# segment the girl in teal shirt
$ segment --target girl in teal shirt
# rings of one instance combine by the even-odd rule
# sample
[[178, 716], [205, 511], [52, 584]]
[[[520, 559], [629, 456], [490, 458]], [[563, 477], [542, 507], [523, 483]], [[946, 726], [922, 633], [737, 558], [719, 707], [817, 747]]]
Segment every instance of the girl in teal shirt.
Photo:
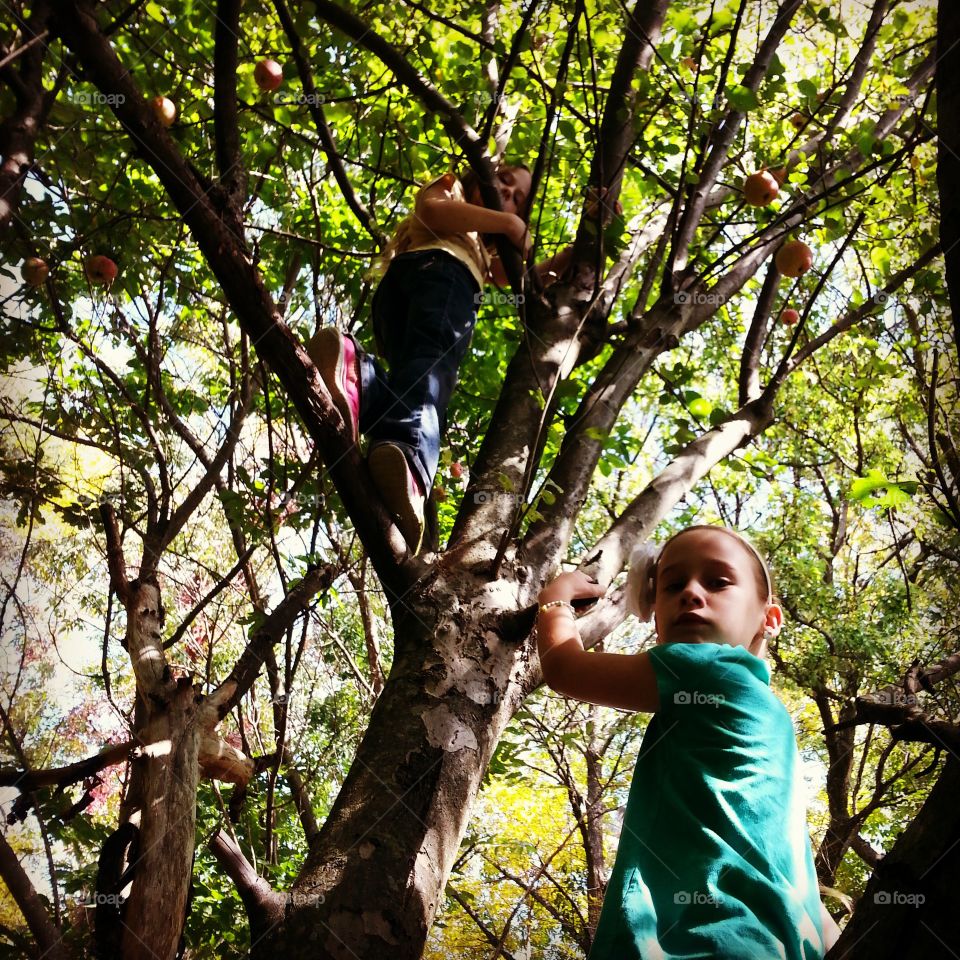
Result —
[[837, 926], [821, 904], [806, 819], [799, 759], [791, 716], [772, 691], [765, 657], [768, 640], [779, 633], [783, 618], [765, 562], [748, 540], [724, 526], [694, 526], [670, 538], [658, 554], [647, 549], [633, 563], [627, 587], [632, 611], [645, 620], [654, 615], [658, 645], [636, 655], [584, 651], [577, 629], [572, 600], [603, 596], [605, 589], [579, 572], [563, 574], [541, 591], [537, 646], [546, 683], [562, 694], [600, 705], [653, 712], [639, 752], [620, 838], [589, 960], [820, 960], [838, 935]]

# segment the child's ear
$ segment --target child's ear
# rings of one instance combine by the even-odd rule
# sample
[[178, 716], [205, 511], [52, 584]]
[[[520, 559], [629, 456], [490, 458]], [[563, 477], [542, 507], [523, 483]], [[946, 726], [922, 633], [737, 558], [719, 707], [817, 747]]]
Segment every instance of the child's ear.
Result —
[[776, 637], [780, 632], [784, 621], [783, 611], [779, 604], [772, 602], [767, 605], [764, 621], [764, 635], [768, 637]]

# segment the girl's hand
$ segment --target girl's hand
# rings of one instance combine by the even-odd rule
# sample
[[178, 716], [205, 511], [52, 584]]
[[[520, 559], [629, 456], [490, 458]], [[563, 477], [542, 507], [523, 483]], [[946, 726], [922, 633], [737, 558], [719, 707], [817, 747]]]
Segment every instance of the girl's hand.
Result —
[[591, 599], [604, 597], [606, 588], [580, 571], [573, 571], [560, 575], [544, 588], [539, 595], [539, 604], [560, 600], [570, 602], [580, 599]]

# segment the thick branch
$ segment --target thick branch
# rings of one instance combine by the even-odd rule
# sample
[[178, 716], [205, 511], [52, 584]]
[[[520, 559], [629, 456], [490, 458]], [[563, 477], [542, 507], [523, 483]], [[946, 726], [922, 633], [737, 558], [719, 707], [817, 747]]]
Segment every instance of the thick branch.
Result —
[[738, 398], [741, 405], [746, 403], [760, 394], [760, 372], [759, 368], [762, 348], [769, 326], [770, 316], [779, 290], [780, 274], [772, 261], [768, 266], [761, 291], [757, 301], [753, 317], [745, 341], [741, 359], [738, 387]]
[[275, 645], [317, 592], [330, 584], [340, 568], [332, 564], [309, 571], [254, 631], [248, 643], [229, 676], [210, 697], [216, 699], [219, 718], [226, 715], [248, 691], [259, 674], [268, 650]]
[[657, 524], [682, 497], [715, 465], [735, 450], [763, 431], [773, 420], [772, 397], [761, 396], [742, 407], [721, 424], [692, 441], [675, 459], [654, 478], [641, 494], [631, 502], [589, 553], [593, 558], [602, 553], [597, 563], [597, 579], [607, 583], [622, 570], [630, 547], [647, 539]]
[[0, 234], [5, 231], [17, 213], [24, 181], [33, 163], [35, 143], [49, 108], [59, 89], [59, 84], [45, 96], [43, 84], [44, 59], [46, 46], [39, 40], [47, 34], [46, 27], [50, 13], [49, 0], [40, 0], [33, 4], [30, 18], [21, 24], [26, 42], [20, 48], [19, 72], [5, 57], [0, 75], [14, 91], [16, 102], [13, 112], [0, 123]]
[[0, 787], [12, 787], [23, 793], [28, 793], [39, 788], [52, 786], [63, 787], [80, 781], [95, 774], [109, 766], [125, 761], [136, 744], [132, 739], [122, 743], [110, 745], [95, 755], [62, 767], [26, 771], [7, 769], [0, 769]]
[[99, 507], [104, 526], [107, 551], [107, 558], [111, 589], [115, 592], [122, 603], [126, 604], [129, 596], [129, 589], [119, 528], [115, 510], [112, 504], [105, 502]]
[[52, 921], [45, 906], [4, 835], [0, 832], [0, 876], [24, 916], [45, 960], [67, 960], [67, 953], [64, 946], [61, 932]]
[[[627, 158], [636, 139], [634, 120], [639, 98], [633, 82], [638, 72], [647, 70], [654, 55], [670, 0], [638, 0], [624, 28], [624, 39], [611, 78], [588, 182], [595, 188], [607, 188], [605, 202], [613, 202], [619, 195]], [[597, 250], [602, 243], [601, 217], [602, 205], [598, 204], [597, 214], [592, 223], [585, 214], [581, 220], [574, 246], [574, 261], [593, 269], [599, 260]]]
[[283, 914], [284, 897], [276, 892], [266, 880], [258, 875], [255, 869], [246, 858], [234, 839], [219, 827], [209, 841], [209, 847], [221, 867], [234, 883], [252, 922], [258, 920], [263, 924], [275, 923], [282, 920]]
[[238, 46], [240, 23], [241, 0], [217, 0], [214, 57], [214, 122], [217, 165], [221, 182], [230, 201], [238, 210], [242, 204], [247, 191], [247, 178], [240, 145], [237, 96]]

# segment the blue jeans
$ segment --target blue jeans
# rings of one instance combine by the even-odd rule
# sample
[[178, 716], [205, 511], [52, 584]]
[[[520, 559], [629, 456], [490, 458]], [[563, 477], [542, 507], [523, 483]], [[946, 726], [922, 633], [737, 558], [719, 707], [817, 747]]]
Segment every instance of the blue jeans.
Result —
[[423, 250], [398, 255], [390, 264], [372, 299], [373, 329], [380, 350], [389, 365], [388, 374], [371, 355], [360, 353], [361, 387], [360, 431], [371, 440], [371, 445], [388, 441], [400, 446], [428, 493], [438, 468], [441, 439], [445, 431], [447, 406], [457, 381], [459, 369], [469, 347], [477, 317], [477, 282], [467, 267], [456, 258], [443, 250]]

